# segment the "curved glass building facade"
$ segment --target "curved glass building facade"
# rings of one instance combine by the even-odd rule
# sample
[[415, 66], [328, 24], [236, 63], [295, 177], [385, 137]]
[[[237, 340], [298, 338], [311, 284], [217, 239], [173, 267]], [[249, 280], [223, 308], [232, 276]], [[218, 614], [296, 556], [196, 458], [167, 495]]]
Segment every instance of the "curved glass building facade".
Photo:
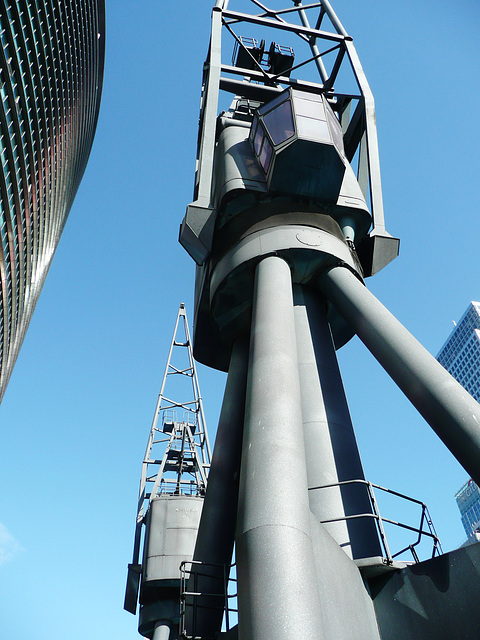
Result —
[[2, 46], [0, 56], [0, 286], [0, 401], [3, 395], [74, 198], [85, 169], [92, 144], [98, 116], [102, 86], [105, 44], [105, 0], [0, 0], [0, 36]]

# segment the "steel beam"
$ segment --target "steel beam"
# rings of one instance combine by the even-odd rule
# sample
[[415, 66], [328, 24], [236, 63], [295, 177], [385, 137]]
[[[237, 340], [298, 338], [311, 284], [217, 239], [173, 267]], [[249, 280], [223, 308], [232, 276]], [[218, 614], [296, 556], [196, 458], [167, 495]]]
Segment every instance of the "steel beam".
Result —
[[290, 267], [282, 258], [271, 256], [261, 260], [256, 269], [252, 316], [250, 351], [240, 485], [236, 546], [239, 616], [239, 640], [290, 640], [295, 637], [325, 639], [311, 535], [299, 382]]
[[[356, 484], [318, 488], [339, 482], [365, 478], [335, 352], [330, 329], [326, 316], [325, 302], [306, 287], [294, 285], [295, 319], [304, 432], [310, 508], [320, 522], [362, 513], [373, 514], [366, 484]], [[383, 556], [374, 519], [367, 517], [348, 521], [343, 520], [326, 523], [325, 528], [350, 557], [354, 559]]]
[[323, 31], [280, 21], [274, 19], [261, 17], [234, 11], [223, 10], [223, 17], [229, 20], [226, 24], [231, 24], [239, 22], [246, 22], [258, 25], [264, 27], [272, 27], [275, 29], [283, 30], [292, 32], [298, 35], [304, 35], [315, 38], [319, 38], [336, 42], [342, 42], [346, 40], [351, 40], [351, 37], [347, 35], [346, 36], [335, 34], [331, 32]]
[[[207, 564], [200, 566], [194, 590], [204, 594], [223, 594], [225, 577], [231, 564], [235, 534], [241, 452], [248, 359], [248, 339], [244, 337], [237, 340], [233, 347], [229, 370], [208, 479], [208, 487], [204, 502], [193, 559]], [[213, 637], [221, 630], [225, 601], [224, 597], [199, 596], [196, 600], [196, 612], [192, 606], [187, 606], [186, 630], [200, 637]], [[192, 571], [196, 571], [196, 566], [192, 565]]]
[[475, 481], [480, 485], [480, 406], [443, 367], [363, 285], [351, 271], [344, 267], [334, 267], [320, 277], [320, 286], [326, 296], [344, 317], [379, 362]]
[[170, 638], [170, 629], [169, 625], [161, 622], [156, 625], [152, 639], [153, 640], [174, 640]]

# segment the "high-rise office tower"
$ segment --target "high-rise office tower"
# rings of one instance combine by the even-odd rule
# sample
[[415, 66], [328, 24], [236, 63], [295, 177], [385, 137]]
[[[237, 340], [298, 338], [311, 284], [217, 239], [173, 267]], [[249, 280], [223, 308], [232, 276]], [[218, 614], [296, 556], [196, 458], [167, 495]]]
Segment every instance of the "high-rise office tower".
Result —
[[[436, 358], [449, 372], [476, 400], [480, 402], [480, 302], [471, 301], [460, 321], [454, 328]], [[460, 511], [462, 524], [469, 542], [474, 541], [472, 537], [480, 524], [480, 491], [474, 480], [470, 479], [455, 493], [455, 500]]]
[[480, 402], [480, 302], [472, 301], [438, 354], [437, 359], [445, 368], [476, 400]]
[[60, 2], [53, 0], [0, 0], [0, 36], [2, 46], [0, 56], [0, 236], [0, 401], [3, 395], [87, 162], [97, 122], [102, 84], [105, 43], [105, 0], [83, 0], [79, 2]]
[[462, 524], [468, 539], [480, 525], [480, 489], [472, 479], [470, 479], [463, 485], [455, 495], [456, 502], [460, 511]]

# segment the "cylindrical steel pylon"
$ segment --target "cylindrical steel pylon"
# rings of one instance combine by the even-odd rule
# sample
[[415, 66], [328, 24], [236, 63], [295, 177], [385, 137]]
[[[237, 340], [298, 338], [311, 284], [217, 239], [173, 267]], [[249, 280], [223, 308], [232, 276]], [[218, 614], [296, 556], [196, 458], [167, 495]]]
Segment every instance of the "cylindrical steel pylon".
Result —
[[[299, 18], [290, 24], [283, 8], [261, 16], [229, 11], [229, 0], [217, 0], [212, 15], [212, 36], [204, 69], [194, 201], [187, 207], [179, 239], [197, 264], [195, 338], [197, 358], [206, 365], [226, 371], [230, 360], [229, 380], [214, 458], [223, 458], [208, 489], [214, 497], [201, 520], [197, 548], [200, 558], [227, 558], [230, 550], [235, 495], [231, 479], [238, 466], [239, 421], [245, 410], [236, 540], [239, 589], [239, 640], [289, 640], [297, 637], [321, 639], [372, 640], [379, 638], [373, 606], [357, 565], [385, 568], [382, 555], [355, 437], [334, 352], [357, 332], [447, 443], [472, 473], [480, 460], [479, 415], [471, 404], [465, 413], [446, 392], [446, 403], [440, 397], [450, 384], [444, 377], [435, 390], [428, 382], [429, 371], [435, 369], [434, 380], [441, 378], [431, 359], [415, 366], [416, 349], [406, 339], [408, 358], [401, 355], [404, 337], [378, 309], [362, 310], [367, 294], [361, 280], [376, 273], [398, 255], [398, 240], [385, 231], [373, 97], [352, 43], [328, 1], [303, 6], [298, 0], [291, 9]], [[289, 32], [309, 44], [307, 57], [295, 58], [294, 49], [271, 42], [266, 72], [265, 42], [241, 38], [232, 31], [244, 22], [264, 28], [281, 26], [282, 38]], [[247, 390], [242, 402], [245, 374], [232, 394], [239, 338], [251, 332]], [[222, 33], [226, 30], [235, 40], [234, 67], [242, 82], [231, 77], [233, 67], [222, 63]], [[316, 61], [321, 84], [290, 78], [289, 72]], [[358, 84], [354, 94], [337, 92], [346, 60]], [[235, 95], [230, 109], [216, 117], [220, 90]], [[333, 66], [317, 61], [318, 43], [325, 39]], [[414, 388], [418, 380], [425, 399], [417, 399]], [[324, 31], [323, 18], [329, 18], [334, 33]], [[222, 508], [229, 521], [219, 532]], [[284, 62], [275, 70], [276, 47]], [[217, 620], [208, 630], [220, 631]], [[319, 11], [311, 22], [306, 14]]]
[[470, 395], [402, 325], [349, 270], [340, 265], [323, 274], [320, 279], [320, 285], [326, 296], [342, 314], [368, 348], [475, 481], [480, 485], [480, 405]]
[[371, 517], [338, 520], [344, 516], [353, 516], [363, 513], [371, 515], [371, 506], [366, 485], [355, 483], [339, 486], [331, 486], [341, 482], [365, 479], [360, 457], [325, 310], [326, 302], [316, 292], [296, 284], [294, 290], [296, 335], [300, 381], [310, 508], [316, 517], [350, 557], [357, 558], [373, 557], [382, 555], [375, 523]]
[[239, 604], [239, 639], [244, 640], [284, 640], [299, 637], [320, 639], [324, 637], [311, 537], [299, 377], [298, 371], [292, 289], [290, 268], [283, 259], [272, 256], [264, 259], [257, 265], [252, 315], [251, 336], [237, 530], [237, 565]]
[[228, 376], [219, 421], [209, 476], [208, 492], [205, 497], [193, 559], [202, 565], [192, 565], [195, 590], [203, 595], [187, 599], [185, 628], [199, 637], [214, 637], [221, 627], [224, 613], [225, 600], [224, 591], [226, 587], [225, 582], [228, 578], [234, 543], [237, 509], [245, 398], [245, 394], [248, 364], [248, 335], [238, 339], [233, 347]]

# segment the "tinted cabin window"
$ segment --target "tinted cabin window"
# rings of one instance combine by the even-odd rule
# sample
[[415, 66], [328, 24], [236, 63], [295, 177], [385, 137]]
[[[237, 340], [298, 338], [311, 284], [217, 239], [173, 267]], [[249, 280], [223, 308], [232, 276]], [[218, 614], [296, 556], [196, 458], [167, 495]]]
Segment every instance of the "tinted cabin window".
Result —
[[273, 141], [274, 145], [278, 145], [293, 136], [295, 131], [294, 128], [292, 109], [290, 101], [286, 101], [275, 108], [264, 116], [263, 119], [267, 129]]
[[259, 124], [255, 133], [253, 145], [254, 145], [254, 150], [257, 157], [259, 156], [264, 136], [264, 132], [263, 127]]
[[269, 141], [267, 137], [265, 136], [262, 149], [259, 158], [260, 163], [266, 175], [267, 174], [269, 167], [273, 151], [273, 148]]

